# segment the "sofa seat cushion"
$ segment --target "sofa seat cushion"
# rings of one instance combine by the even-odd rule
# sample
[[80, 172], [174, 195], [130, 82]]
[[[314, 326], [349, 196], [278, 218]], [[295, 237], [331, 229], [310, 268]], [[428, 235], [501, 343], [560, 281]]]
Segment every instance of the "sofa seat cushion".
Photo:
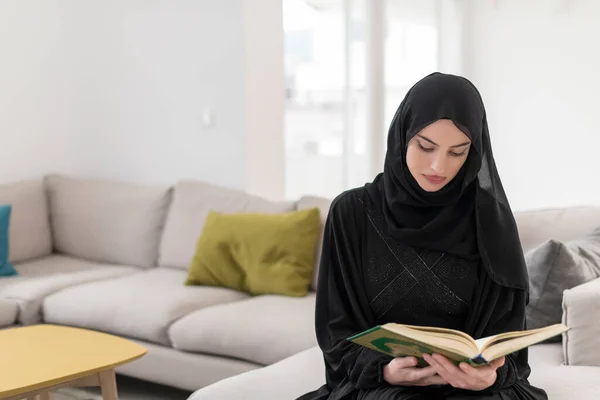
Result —
[[17, 319], [18, 311], [18, 306], [16, 302], [3, 299], [0, 299], [0, 327], [3, 327], [11, 325], [15, 323]]
[[186, 272], [181, 270], [162, 268], [156, 268], [133, 275], [107, 281], [91, 283], [64, 290], [45, 299], [43, 306], [45, 322], [82, 327], [149, 341], [167, 345], [171, 345], [166, 331], [172, 323], [187, 314], [199, 309], [213, 305], [246, 299], [247, 295], [230, 289], [198, 286], [185, 286]]
[[564, 364], [563, 359], [562, 345], [559, 343], [533, 345], [529, 351], [529, 363], [532, 369], [529, 381], [535, 386], [542, 388], [547, 392], [549, 399], [565, 400], [578, 399], [595, 399], [600, 398], [600, 367], [576, 366], [568, 366]]
[[315, 345], [316, 341], [314, 326], [315, 294], [311, 293], [305, 297], [297, 298], [273, 295], [258, 296], [234, 303], [220, 305], [199, 310], [186, 316], [173, 324], [169, 330], [169, 335], [175, 348], [186, 351], [199, 352], [234, 357], [264, 365], [271, 364]]
[[60, 255], [53, 255], [36, 260], [15, 264], [18, 275], [9, 277], [0, 278], [0, 298], [8, 299], [17, 303], [19, 307], [19, 314], [18, 321], [23, 324], [33, 324], [42, 321], [41, 304], [45, 297], [59, 291], [79, 284], [122, 276], [135, 273], [139, 270], [133, 267], [96, 263]]
[[536, 370], [540, 368], [551, 367], [558, 367], [564, 365], [564, 359], [561, 344], [559, 343], [543, 343], [529, 347], [529, 363], [533, 370]]
[[[316, 390], [325, 383], [325, 372], [322, 351], [316, 346], [276, 363], [258, 370], [248, 372], [222, 380], [214, 384], [198, 390], [191, 395], [188, 400], [229, 399], [238, 398], [240, 393], [244, 393], [244, 400], [281, 399], [289, 399], [296, 398], [310, 391]], [[600, 384], [598, 380], [600, 373], [600, 368], [594, 367], [577, 367], [561, 365], [562, 359], [560, 344], [543, 344], [534, 346], [530, 350], [530, 363], [532, 370], [530, 381], [533, 385], [544, 389], [551, 400], [597, 399], [600, 395]]]

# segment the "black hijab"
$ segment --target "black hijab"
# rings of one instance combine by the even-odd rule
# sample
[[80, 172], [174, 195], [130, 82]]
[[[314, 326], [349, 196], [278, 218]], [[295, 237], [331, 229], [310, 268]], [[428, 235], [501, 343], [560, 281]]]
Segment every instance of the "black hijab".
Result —
[[[408, 92], [395, 114], [388, 133], [388, 144], [383, 173], [378, 176], [373, 183], [365, 185], [369, 195], [376, 204], [380, 204], [390, 233], [396, 239], [414, 246], [430, 248], [471, 259], [480, 258], [491, 278], [498, 284], [515, 289], [528, 290], [528, 276], [515, 221], [499, 177], [493, 157], [484, 105], [476, 87], [467, 78], [441, 73], [432, 73], [416, 83]], [[466, 161], [455, 178], [438, 192], [426, 192], [418, 184], [407, 167], [406, 160], [408, 142], [426, 126], [441, 119], [449, 119], [471, 139], [471, 149]]]

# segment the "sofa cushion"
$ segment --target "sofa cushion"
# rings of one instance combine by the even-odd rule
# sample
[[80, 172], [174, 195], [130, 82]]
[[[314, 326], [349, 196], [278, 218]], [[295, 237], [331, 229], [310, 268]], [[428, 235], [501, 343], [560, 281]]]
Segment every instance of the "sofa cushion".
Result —
[[54, 244], [57, 251], [78, 257], [94, 261], [146, 267], [156, 266], [158, 254], [157, 250], [166, 213], [170, 200], [170, 189], [163, 187], [146, 187], [127, 183], [98, 180], [86, 180], [54, 175], [46, 177], [48, 189]]
[[9, 233], [11, 210], [11, 204], [5, 205], [0, 204], [0, 277], [7, 276], [11, 276], [17, 273], [9, 259]]
[[271, 295], [258, 296], [238, 302], [205, 308], [190, 314], [175, 322], [168, 331], [174, 347], [181, 350], [229, 356], [265, 365], [273, 363], [313, 346], [316, 342], [314, 327], [315, 293], [312, 293], [303, 298], [295, 298]]
[[[533, 329], [539, 328], [549, 325], [560, 323], [562, 318], [562, 303], [564, 290], [572, 288], [594, 279], [600, 277], [600, 229], [592, 234], [586, 236], [579, 239], [566, 242], [550, 240], [525, 254], [530, 280], [530, 301], [527, 307], [527, 316], [528, 328]], [[552, 340], [560, 341], [560, 336]]]
[[8, 299], [19, 304], [19, 322], [23, 324], [33, 324], [42, 321], [41, 306], [42, 300], [47, 296], [63, 289], [83, 283], [116, 277], [136, 273], [138, 268], [116, 265], [102, 264], [59, 255], [54, 255], [14, 265], [19, 275], [0, 279], [0, 298]]
[[82, 327], [150, 341], [170, 346], [167, 330], [172, 323], [187, 314], [204, 307], [245, 299], [247, 295], [230, 289], [184, 285], [186, 275], [185, 271], [163, 268], [156, 268], [133, 275], [107, 281], [86, 284], [64, 290], [46, 298], [43, 304], [45, 322]]
[[541, 344], [533, 346], [529, 349], [529, 364], [531, 368], [531, 374], [529, 380], [532, 385], [542, 388], [547, 392], [548, 398], [553, 400], [590, 399], [595, 399], [600, 398], [600, 385], [598, 379], [600, 375], [600, 369], [597, 367], [571, 366], [564, 365], [562, 349], [560, 343], [553, 343], [551, 344]]
[[9, 257], [12, 263], [24, 261], [50, 255], [52, 251], [52, 244], [46, 195], [43, 180], [28, 180], [14, 183], [0, 185], [0, 204], [12, 204], [10, 230]]
[[277, 203], [237, 190], [225, 188], [210, 184], [196, 181], [181, 181], [174, 187], [173, 200], [167, 216], [165, 227], [160, 246], [159, 265], [187, 269], [193, 257], [197, 241], [203, 229], [205, 220], [211, 210], [223, 213], [251, 212], [276, 213], [292, 211], [296, 207], [290, 202], [283, 202]]
[[572, 207], [515, 212], [515, 219], [518, 227], [519, 235], [524, 252], [531, 250], [546, 241], [552, 239], [560, 241], [565, 241], [578, 238], [592, 231], [600, 226], [600, 207], [587, 206], [585, 207]]
[[320, 227], [319, 210], [314, 208], [286, 213], [273, 214], [251, 213], [224, 214], [211, 211], [205, 223], [203, 231], [198, 241], [197, 248], [189, 269], [186, 284], [228, 287], [254, 295], [273, 294], [300, 297], [306, 296], [310, 288], [314, 266], [315, 250], [319, 236]]
[[320, 210], [321, 228], [319, 240], [316, 250], [315, 265], [311, 287], [316, 292], [318, 281], [318, 275], [321, 255], [322, 249], [324, 228], [331, 204], [331, 200], [322, 197], [312, 196], [304, 196], [298, 200], [296, 205], [298, 210], [316, 207]]
[[17, 319], [18, 310], [18, 306], [16, 302], [3, 299], [0, 299], [0, 327], [3, 327], [11, 325], [15, 323]]
[[562, 322], [571, 329], [563, 335], [563, 347], [565, 363], [569, 365], [590, 366], [600, 367], [600, 328], [600, 279], [594, 280], [565, 291], [563, 295], [563, 316]]

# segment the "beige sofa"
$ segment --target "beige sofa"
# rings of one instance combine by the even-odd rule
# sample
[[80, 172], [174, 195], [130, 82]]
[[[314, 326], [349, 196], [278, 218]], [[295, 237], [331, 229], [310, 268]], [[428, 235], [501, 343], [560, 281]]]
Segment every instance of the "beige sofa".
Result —
[[[563, 321], [572, 328], [564, 337], [562, 343], [541, 344], [530, 347], [531, 382], [546, 390], [550, 400], [600, 399], [600, 278], [565, 291], [563, 295]], [[257, 400], [268, 399], [293, 399], [324, 384], [324, 366], [320, 349], [316, 346], [264, 368], [226, 379], [195, 392], [188, 400], [231, 399]], [[600, 226], [600, 207], [579, 207], [557, 210], [545, 210], [515, 213], [524, 250], [529, 250], [548, 239], [567, 240], [589, 232]]]
[[10, 257], [19, 275], [14, 277], [0, 277], [0, 327], [46, 323], [60, 324], [88, 328], [120, 335], [141, 343], [149, 349], [146, 356], [119, 369], [119, 373], [192, 391], [228, 377], [269, 365], [316, 345], [313, 327], [314, 291], [303, 298], [275, 296], [252, 296], [224, 288], [185, 286], [187, 265], [191, 259], [206, 216], [211, 209], [226, 212], [250, 211], [272, 213], [328, 204], [322, 200], [308, 197], [292, 202], [272, 202], [240, 192], [200, 182], [182, 181], [170, 187], [149, 187], [55, 175], [50, 175], [39, 179], [0, 185], [0, 204], [13, 204], [10, 231]]
[[[314, 291], [303, 298], [249, 295], [222, 288], [184, 286], [187, 265], [192, 256], [206, 216], [211, 209], [227, 212], [255, 211], [272, 213], [317, 206], [325, 219], [329, 204], [325, 199], [305, 197], [297, 201], [275, 203], [250, 195], [200, 182], [182, 181], [170, 187], [152, 187], [51, 175], [44, 179], [0, 185], [0, 204], [12, 203], [10, 257], [19, 273], [17, 277], [0, 278], [0, 327], [42, 323], [64, 324], [108, 332], [130, 338], [149, 349], [147, 356], [118, 369], [119, 373], [196, 392], [190, 399], [291, 399], [320, 385], [323, 380], [323, 365], [314, 334]], [[600, 283], [599, 279], [565, 292], [565, 317], [573, 328], [564, 343], [532, 347], [531, 358], [533, 370], [532, 381], [548, 389], [552, 399], [574, 399], [571, 389], [577, 389], [575, 398], [600, 398], [600, 367], [599, 347], [600, 342]], [[547, 238], [568, 239], [600, 226], [600, 208], [574, 208], [517, 214], [524, 249], [532, 248]]]

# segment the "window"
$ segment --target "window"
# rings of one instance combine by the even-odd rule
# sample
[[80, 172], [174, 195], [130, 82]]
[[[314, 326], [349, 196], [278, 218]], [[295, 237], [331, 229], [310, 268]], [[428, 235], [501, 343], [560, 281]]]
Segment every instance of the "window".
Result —
[[[387, 136], [387, 126], [406, 91], [417, 79], [434, 70], [437, 64], [437, 31], [435, 25], [434, 0], [404, 1], [397, 0], [283, 0], [285, 82], [285, 139], [286, 197], [292, 199], [311, 194], [332, 198], [348, 188], [359, 186], [371, 180], [378, 171], [374, 171], [374, 165], [383, 165], [383, 159], [373, 161], [373, 157], [381, 158], [384, 151], [374, 152], [372, 146], [380, 146]], [[370, 129], [367, 71], [378, 64], [385, 73], [380, 90], [372, 92], [383, 96], [384, 111], [380, 113], [385, 129]], [[367, 7], [379, 1], [381, 13], [373, 18], [384, 22], [383, 36], [379, 39], [384, 43], [382, 60], [367, 58], [367, 45], [378, 38], [368, 35], [368, 24], [374, 20]]]
[[[428, 74], [438, 69], [438, 31], [436, 25], [436, 17], [435, 0], [404, 1], [400, 0], [387, 0], [385, 6], [385, 14], [386, 32], [384, 52], [385, 62], [384, 66], [385, 76], [384, 84], [385, 100], [385, 124], [389, 125], [400, 103], [412, 85]], [[387, 134], [382, 139], [386, 140]]]

